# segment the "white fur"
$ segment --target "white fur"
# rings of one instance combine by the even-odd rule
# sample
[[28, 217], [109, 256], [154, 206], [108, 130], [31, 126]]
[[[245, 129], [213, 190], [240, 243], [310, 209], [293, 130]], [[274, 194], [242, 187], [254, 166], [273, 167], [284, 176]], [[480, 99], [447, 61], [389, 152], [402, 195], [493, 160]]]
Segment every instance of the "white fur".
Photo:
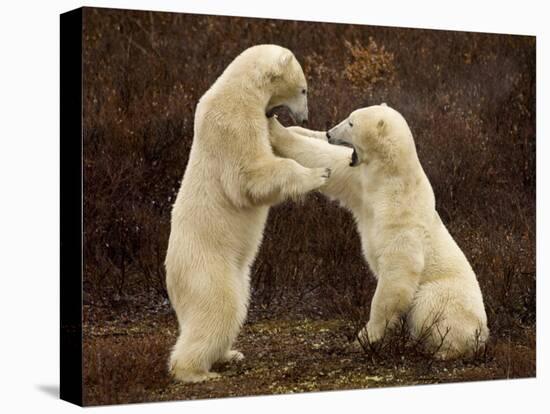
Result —
[[233, 61], [200, 100], [196, 108], [193, 145], [180, 189], [172, 211], [171, 231], [166, 259], [167, 287], [170, 299], [178, 318], [180, 333], [171, 355], [169, 369], [176, 379], [186, 382], [202, 381], [218, 375], [209, 371], [214, 361], [241, 360], [243, 355], [231, 347], [246, 316], [249, 299], [249, 271], [261, 242], [269, 206], [291, 197], [297, 197], [324, 184], [330, 171], [325, 168], [305, 168], [293, 160], [279, 158], [273, 154], [268, 137], [268, 122], [266, 111], [281, 104], [288, 107], [298, 120], [307, 118], [306, 81], [300, 66], [290, 51], [275, 45], [259, 45], [246, 50]]
[[350, 167], [352, 149], [331, 144], [322, 140], [324, 132], [307, 133], [283, 128], [276, 120], [270, 121], [270, 138], [277, 154], [297, 160], [301, 164], [308, 167], [329, 166], [333, 173], [321, 191], [330, 197], [338, 200], [353, 213], [361, 237], [363, 252], [378, 281], [372, 302], [369, 322], [359, 336], [364, 341], [376, 342], [383, 337], [387, 328], [392, 328], [403, 314], [408, 313], [408, 324], [412, 334], [417, 337], [423, 336], [438, 358], [451, 358], [471, 353], [486, 342], [489, 333], [481, 292], [475, 275], [468, 261], [443, 224], [436, 210], [433, 191], [418, 159], [412, 135], [406, 122], [399, 113], [385, 105], [359, 109], [329, 132], [331, 141], [347, 142], [353, 145], [358, 155], [359, 167]]

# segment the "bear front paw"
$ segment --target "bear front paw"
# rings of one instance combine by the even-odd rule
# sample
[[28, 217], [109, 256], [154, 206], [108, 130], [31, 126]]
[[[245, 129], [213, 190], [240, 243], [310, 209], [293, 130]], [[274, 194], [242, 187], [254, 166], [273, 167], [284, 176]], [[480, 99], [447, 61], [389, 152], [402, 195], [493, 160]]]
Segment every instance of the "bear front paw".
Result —
[[305, 189], [304, 187], [305, 192], [315, 190], [325, 185], [327, 181], [330, 176], [331, 172], [330, 168], [315, 168], [310, 170], [305, 182], [304, 181]]
[[376, 324], [369, 321], [366, 326], [366, 327], [361, 330], [358, 335], [360, 341], [364, 344], [369, 344], [367, 343], [373, 344], [380, 341], [385, 335], [386, 326], [381, 324]]

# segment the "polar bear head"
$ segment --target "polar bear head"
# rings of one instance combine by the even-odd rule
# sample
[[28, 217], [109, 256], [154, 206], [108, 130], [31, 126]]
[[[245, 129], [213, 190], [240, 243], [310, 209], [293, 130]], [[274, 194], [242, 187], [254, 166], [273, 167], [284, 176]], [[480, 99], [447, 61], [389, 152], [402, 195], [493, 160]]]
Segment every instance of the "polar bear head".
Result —
[[290, 112], [295, 121], [300, 124], [308, 120], [307, 83], [304, 73], [299, 63], [293, 54], [289, 50], [281, 48], [282, 49], [278, 55], [272, 68], [267, 74], [267, 80], [273, 91], [271, 98], [267, 106], [267, 110], [268, 116], [277, 107], [286, 107]]
[[354, 150], [350, 166], [356, 166], [364, 163], [368, 164], [373, 161], [379, 161], [386, 165], [395, 166], [406, 164], [408, 159], [416, 156], [415, 146], [409, 126], [401, 114], [385, 104], [382, 104], [359, 109], [353, 112], [343, 121], [327, 132], [329, 143], [353, 146]]
[[307, 89], [307, 82], [301, 66], [291, 51], [278, 45], [267, 44], [254, 46], [244, 51], [237, 59], [246, 63], [246, 68], [239, 64], [238, 68], [240, 73], [254, 73], [253, 79], [248, 78], [248, 82], [253, 84], [257, 91], [264, 94], [267, 100], [266, 108], [266, 114], [271, 117], [277, 107], [286, 107], [296, 122], [301, 123], [308, 120]]

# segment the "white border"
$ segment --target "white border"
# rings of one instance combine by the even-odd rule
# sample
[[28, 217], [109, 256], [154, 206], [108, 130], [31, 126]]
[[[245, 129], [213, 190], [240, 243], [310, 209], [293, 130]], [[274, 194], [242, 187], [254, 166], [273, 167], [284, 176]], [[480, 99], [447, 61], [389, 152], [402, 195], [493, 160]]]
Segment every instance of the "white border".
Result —
[[[50, 396], [58, 382], [59, 218], [59, 118], [58, 114], [59, 84], [59, 13], [81, 6], [77, 1], [31, 2], [4, 3], [0, 19], [1, 40], [0, 135], [0, 253], [1, 358], [0, 371], [2, 397], [0, 403], [3, 412], [74, 412], [77, 408]], [[433, 412], [437, 413], [492, 412], [500, 413], [539, 412], [543, 411], [544, 389], [548, 389], [548, 357], [542, 350], [548, 347], [548, 307], [543, 299], [548, 296], [548, 283], [543, 279], [549, 264], [542, 251], [548, 250], [548, 221], [542, 213], [548, 204], [548, 192], [543, 184], [548, 175], [548, 143], [539, 137], [537, 141], [538, 307], [538, 362], [537, 379], [397, 388], [325, 393], [120, 406], [108, 408], [112, 412], [174, 412], [211, 411], [278, 412], [285, 411], [354, 412]], [[543, 138], [548, 131], [548, 118], [543, 118], [543, 108], [548, 108], [548, 82], [541, 76], [548, 72], [548, 28], [544, 2], [525, 0], [520, 2], [442, 1], [393, 1], [341, 0], [322, 3], [318, 1], [278, 0], [270, 2], [252, 1], [176, 0], [120, 0], [116, 1], [93, 1], [85, 5], [323, 21], [537, 35], [537, 136]]]

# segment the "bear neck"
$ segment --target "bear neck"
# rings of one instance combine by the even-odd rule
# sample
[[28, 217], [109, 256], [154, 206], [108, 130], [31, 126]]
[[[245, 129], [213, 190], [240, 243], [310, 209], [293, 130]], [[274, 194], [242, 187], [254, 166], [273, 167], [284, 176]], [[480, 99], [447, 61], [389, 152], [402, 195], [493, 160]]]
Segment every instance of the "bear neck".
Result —
[[225, 96], [231, 96], [233, 104], [238, 108], [258, 108], [265, 113], [268, 109], [267, 107], [273, 95], [272, 91], [264, 86], [262, 87], [257, 85], [248, 78], [242, 78], [233, 82], [224, 88], [222, 94]]
[[415, 181], [420, 177], [423, 171], [415, 151], [414, 152], [405, 154], [401, 153], [385, 154], [378, 154], [377, 158], [372, 160], [366, 164], [362, 164], [362, 172], [364, 180], [369, 180], [374, 175], [378, 175], [382, 177], [390, 177], [400, 179], [406, 181], [412, 180]]

